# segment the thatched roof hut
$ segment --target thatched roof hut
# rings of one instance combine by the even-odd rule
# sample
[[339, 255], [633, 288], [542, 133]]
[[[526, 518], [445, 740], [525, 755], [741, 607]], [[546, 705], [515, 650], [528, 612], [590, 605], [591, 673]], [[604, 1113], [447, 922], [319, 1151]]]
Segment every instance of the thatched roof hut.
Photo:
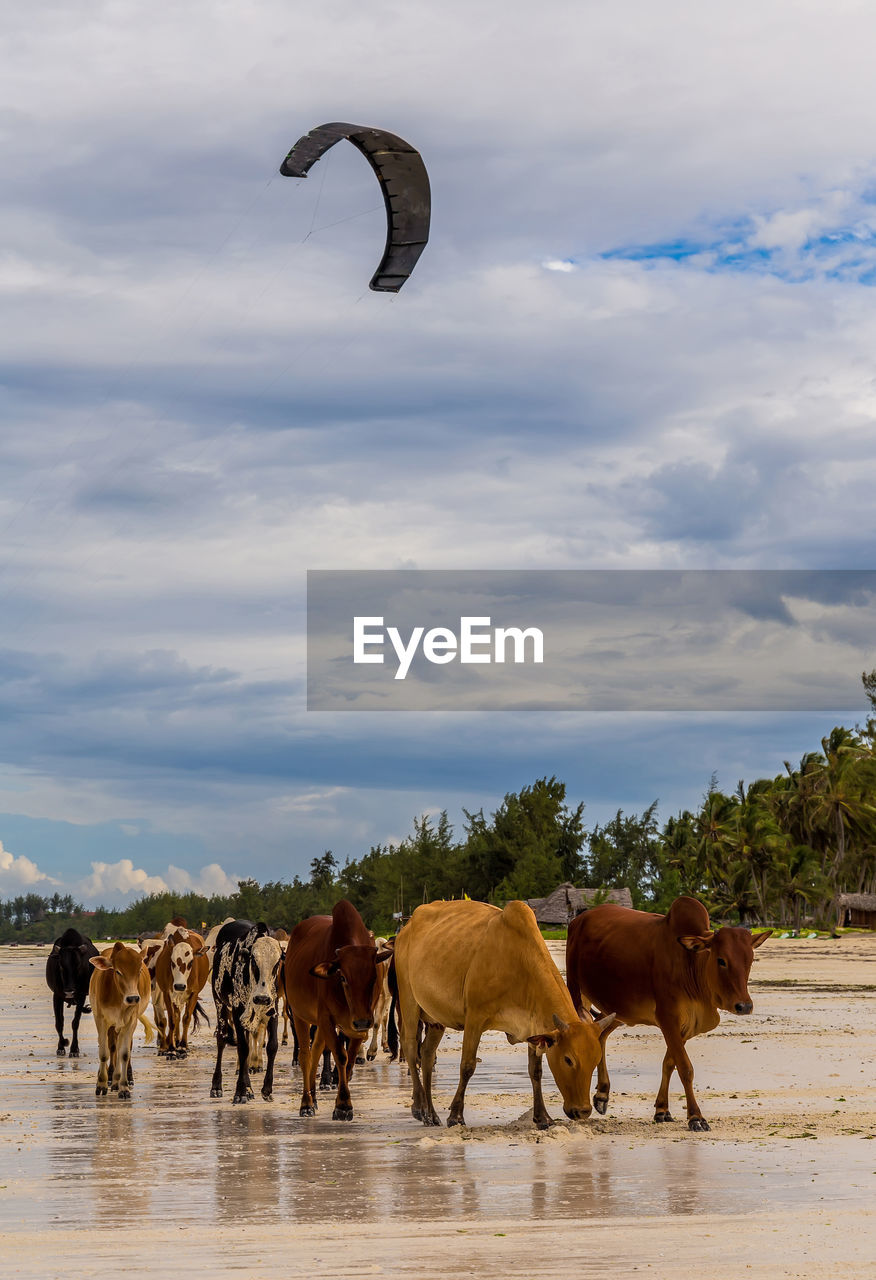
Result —
[[837, 901], [838, 924], [848, 927], [876, 930], [876, 894], [839, 894]]
[[[601, 896], [601, 891], [594, 888], [578, 888], [567, 882], [560, 885], [547, 897], [527, 900], [529, 906], [533, 909], [539, 927], [567, 927], [570, 921], [582, 909], [593, 904], [597, 896]], [[607, 891], [603, 900], [631, 908], [633, 904], [630, 890], [626, 888]]]

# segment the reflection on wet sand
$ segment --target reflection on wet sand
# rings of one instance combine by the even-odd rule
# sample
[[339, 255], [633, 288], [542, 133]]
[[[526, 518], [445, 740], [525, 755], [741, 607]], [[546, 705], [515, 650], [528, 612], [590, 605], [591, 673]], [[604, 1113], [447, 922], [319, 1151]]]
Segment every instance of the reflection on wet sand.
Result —
[[[137, 1040], [134, 1058], [135, 1082], [132, 1101], [94, 1097], [97, 1057], [93, 1024], [83, 1021], [81, 1060], [57, 1059], [39, 969], [5, 961], [0, 968], [0, 1134], [6, 1177], [0, 1200], [0, 1225], [9, 1228], [113, 1228], [137, 1220], [141, 1232], [210, 1223], [286, 1224], [413, 1222], [459, 1224], [463, 1233], [475, 1222], [502, 1216], [520, 1222], [687, 1218], [718, 1214], [756, 1214], [769, 1205], [811, 1206], [830, 1197], [861, 1202], [868, 1194], [867, 1144], [859, 1142], [826, 1162], [788, 1158], [788, 1145], [693, 1140], [681, 1121], [658, 1135], [644, 1118], [631, 1136], [609, 1117], [599, 1124], [563, 1125], [540, 1136], [519, 1114], [530, 1098], [525, 1061], [510, 1045], [487, 1045], [471, 1086], [470, 1130], [427, 1130], [411, 1119], [406, 1069], [383, 1060], [356, 1069], [357, 1119], [348, 1126], [331, 1121], [330, 1098], [324, 1098], [319, 1116], [303, 1120], [298, 1114], [299, 1079], [286, 1054], [279, 1061], [273, 1103], [257, 1098], [244, 1106], [208, 1098], [214, 1048], [209, 1032], [199, 1033], [188, 1060], [169, 1062]], [[443, 1112], [456, 1080], [457, 1058], [451, 1048], [441, 1068]], [[18, 1000], [2, 999], [3, 991], [16, 991]]]

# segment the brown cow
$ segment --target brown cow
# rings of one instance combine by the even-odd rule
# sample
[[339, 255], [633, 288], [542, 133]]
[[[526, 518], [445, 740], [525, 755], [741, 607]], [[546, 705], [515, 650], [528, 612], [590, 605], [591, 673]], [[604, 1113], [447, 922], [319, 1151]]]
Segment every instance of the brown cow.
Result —
[[[145, 1014], [150, 994], [150, 978], [138, 952], [118, 941], [113, 947], [89, 959], [95, 970], [90, 981], [89, 997], [98, 1034], [100, 1062], [95, 1092], [97, 1096], [106, 1095], [109, 1087], [122, 1099], [129, 1099], [133, 1075], [131, 1063], [131, 1050], [134, 1030], [138, 1019]], [[108, 1067], [112, 1077], [109, 1082]], [[147, 1041], [151, 1039], [147, 1029]]]
[[[196, 1028], [198, 1013], [204, 1014], [198, 1002], [199, 994], [209, 978], [210, 966], [202, 936], [181, 926], [167, 936], [155, 964], [155, 979], [160, 995], [159, 1005], [152, 1001], [159, 1028], [159, 1054], [165, 1053], [168, 1059], [185, 1058], [188, 1052], [188, 1030], [194, 1013]], [[167, 1019], [166, 1030], [164, 1023], [165, 1015]]]
[[[753, 937], [745, 927], [724, 927], [713, 933], [705, 906], [692, 897], [677, 898], [666, 915], [643, 912], [608, 903], [585, 910], [569, 923], [567, 947], [567, 982], [576, 1007], [592, 1006], [598, 1011], [614, 1008], [617, 1017], [607, 1034], [620, 1025], [653, 1025], [661, 1029], [667, 1046], [655, 1109], [655, 1122], [669, 1121], [669, 1081], [676, 1069], [685, 1091], [689, 1130], [709, 1131], [693, 1092], [693, 1068], [684, 1046], [688, 1039], [717, 1027], [721, 1010], [748, 1016], [753, 1008], [747, 984], [754, 953], [772, 931]], [[593, 1104], [602, 1115], [606, 1112], [610, 1090], [604, 1043]]]
[[[316, 1114], [316, 1072], [323, 1046], [329, 1047], [338, 1067], [338, 1088], [332, 1119], [352, 1121], [353, 1115], [348, 1079], [360, 1045], [373, 1024], [374, 1007], [379, 993], [377, 965], [390, 957], [391, 951], [379, 952], [354, 905], [344, 899], [334, 905], [332, 916], [313, 916], [297, 924], [287, 944], [285, 967], [285, 989], [298, 1041], [303, 1082], [300, 1115], [308, 1116]], [[338, 1029], [350, 1040], [346, 1050], [339, 1040]], [[313, 1044], [309, 1038], [312, 1024], [317, 1028]]]
[[[567, 989], [538, 928], [532, 909], [525, 902], [511, 901], [503, 910], [481, 902], [464, 900], [420, 905], [394, 941], [395, 964], [405, 1057], [413, 1078], [412, 1116], [428, 1125], [441, 1125], [432, 1101], [431, 1086], [437, 1048], [446, 1028], [463, 1031], [459, 1085], [451, 1105], [447, 1126], [465, 1124], [463, 1111], [466, 1087], [475, 1069], [478, 1045], [485, 1030], [503, 1031], [511, 1044], [528, 1041], [529, 1071], [533, 1093], [533, 1122], [543, 1130], [553, 1123], [546, 1110], [541, 1088], [542, 1054], [546, 1056], [562, 1096], [565, 1115], [582, 1120], [590, 1114], [589, 1082], [601, 1055], [601, 1041], [615, 1015], [594, 1022], [588, 1013], [578, 1017]], [[420, 1020], [426, 1028], [418, 1063], [417, 1032]]]

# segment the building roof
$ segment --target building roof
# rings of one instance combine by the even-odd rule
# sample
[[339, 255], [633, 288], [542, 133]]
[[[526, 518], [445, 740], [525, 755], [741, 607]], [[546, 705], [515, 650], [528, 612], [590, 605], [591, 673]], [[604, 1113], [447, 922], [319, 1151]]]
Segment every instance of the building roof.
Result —
[[849, 894], [847, 893], [838, 895], [838, 905], [842, 908], [849, 908], [859, 910], [876, 912], [876, 894]]
[[579, 888], [567, 882], [560, 885], [547, 897], [526, 900], [535, 913], [537, 923], [541, 926], [565, 927], [579, 911], [592, 904], [598, 895], [604, 894], [605, 901], [632, 908], [632, 897], [629, 888], [614, 889], [605, 891], [594, 888]]

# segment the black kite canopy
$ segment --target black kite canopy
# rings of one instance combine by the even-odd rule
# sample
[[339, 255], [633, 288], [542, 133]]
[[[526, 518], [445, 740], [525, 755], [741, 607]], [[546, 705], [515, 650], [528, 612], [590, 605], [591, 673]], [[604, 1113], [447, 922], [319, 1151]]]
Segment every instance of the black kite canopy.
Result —
[[285, 176], [305, 177], [314, 163], [337, 142], [346, 138], [363, 153], [371, 165], [381, 186], [387, 214], [387, 238], [383, 256], [369, 286], [374, 291], [398, 292], [412, 272], [429, 237], [431, 199], [428, 175], [420, 154], [403, 139], [384, 130], [347, 123], [334, 122], [319, 126], [300, 138], [287, 155], [279, 171]]

